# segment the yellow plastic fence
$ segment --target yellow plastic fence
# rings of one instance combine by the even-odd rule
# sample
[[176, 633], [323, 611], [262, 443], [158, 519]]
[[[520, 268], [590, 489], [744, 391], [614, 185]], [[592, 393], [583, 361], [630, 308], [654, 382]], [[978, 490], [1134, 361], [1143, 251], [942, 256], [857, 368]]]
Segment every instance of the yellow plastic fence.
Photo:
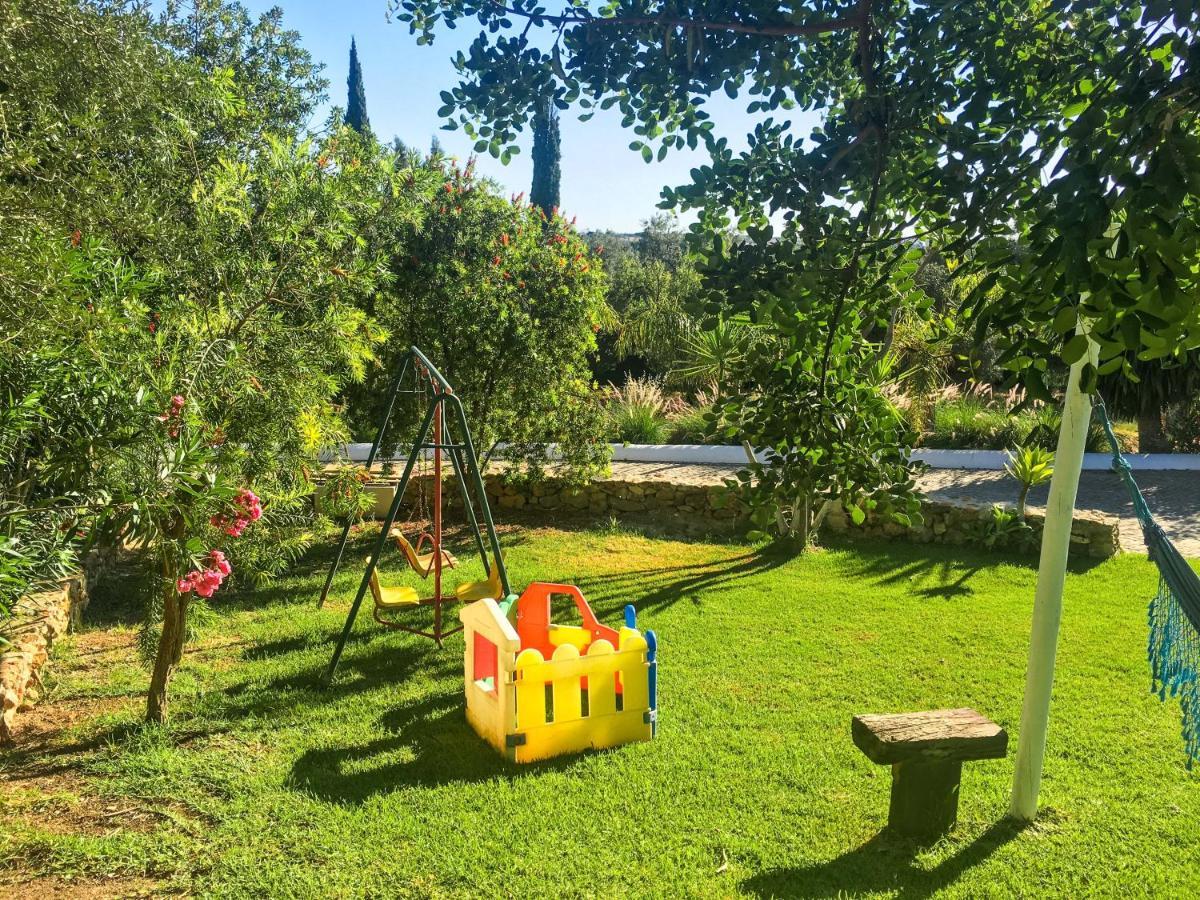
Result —
[[[515, 646], [508, 628], [494, 617], [463, 613], [469, 649], [476, 631], [498, 645], [497, 676], [494, 687], [469, 668], [466, 683], [468, 716], [479, 733], [517, 762], [529, 762], [567, 753], [612, 747], [653, 737], [646, 638], [636, 629], [622, 627], [617, 649], [607, 640], [594, 640], [583, 655], [574, 643], [558, 645], [549, 661], [536, 648], [508, 654], [504, 651]], [[492, 601], [483, 601], [479, 612], [491, 613]]]
[[[649, 693], [645, 638], [635, 630], [622, 628], [619, 651], [606, 639], [592, 642], [583, 656], [574, 644], [559, 645], [548, 662], [537, 649], [526, 649], [517, 656], [515, 664], [516, 710], [516, 730], [525, 740], [516, 747], [517, 761], [527, 761], [592, 748], [610, 747], [653, 736], [649, 717]], [[548, 708], [547, 692], [552, 700]]]

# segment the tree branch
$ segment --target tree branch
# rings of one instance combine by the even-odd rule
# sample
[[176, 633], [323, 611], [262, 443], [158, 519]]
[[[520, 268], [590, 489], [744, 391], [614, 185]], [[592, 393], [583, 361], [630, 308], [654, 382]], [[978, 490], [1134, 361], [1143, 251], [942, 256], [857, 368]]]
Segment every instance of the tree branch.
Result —
[[711, 31], [724, 31], [771, 37], [812, 36], [843, 30], [862, 27], [863, 22], [861, 13], [828, 20], [802, 24], [761, 24], [731, 21], [718, 21], [696, 20], [671, 16], [597, 17], [562, 14], [558, 15], [536, 14], [497, 3], [496, 8], [505, 15], [513, 15], [546, 22], [557, 26], [576, 25], [607, 27], [641, 27], [646, 26], [692, 28]]
[[[833, 309], [823, 350], [820, 374], [819, 395], [823, 397], [827, 380], [828, 366], [837, 327], [846, 302], [858, 276], [861, 257], [866, 243], [870, 237], [871, 226], [877, 209], [882, 175], [886, 166], [887, 146], [887, 126], [873, 122], [867, 126], [877, 141], [877, 159], [869, 196], [860, 224], [859, 235], [844, 278], [842, 288]], [[864, 87], [868, 95], [875, 89], [877, 81], [872, 49], [872, 0], [859, 0], [857, 10], [857, 50]], [[865, 128], [847, 150], [851, 149], [868, 132]]]

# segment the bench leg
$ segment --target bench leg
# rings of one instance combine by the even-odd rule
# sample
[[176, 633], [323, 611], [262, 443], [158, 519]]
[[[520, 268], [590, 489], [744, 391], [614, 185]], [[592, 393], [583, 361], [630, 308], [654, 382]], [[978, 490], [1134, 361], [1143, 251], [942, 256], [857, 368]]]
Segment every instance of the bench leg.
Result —
[[892, 765], [892, 783], [888, 827], [903, 835], [921, 839], [934, 839], [948, 832], [956, 821], [961, 773], [961, 761], [933, 761], [913, 760]]

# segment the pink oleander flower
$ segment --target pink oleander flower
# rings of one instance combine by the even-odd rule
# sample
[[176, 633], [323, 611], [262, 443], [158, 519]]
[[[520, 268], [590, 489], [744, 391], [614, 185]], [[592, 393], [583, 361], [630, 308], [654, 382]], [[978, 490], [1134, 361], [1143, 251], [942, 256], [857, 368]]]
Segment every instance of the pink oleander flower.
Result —
[[172, 438], [177, 438], [181, 432], [182, 414], [186, 401], [182, 395], [174, 395], [171, 399], [168, 409], [155, 418], [166, 425], [168, 434]]
[[231, 566], [226, 558], [224, 553], [218, 550], [213, 550], [209, 552], [208, 567], [202, 570], [195, 570], [177, 581], [176, 585], [179, 592], [184, 594], [194, 591], [197, 595], [206, 599], [212, 597], [222, 584], [224, 579], [232, 570]]
[[209, 563], [212, 568], [219, 572], [222, 576], [228, 576], [231, 572], [231, 565], [222, 551], [213, 549], [209, 555]]
[[212, 526], [223, 530], [226, 535], [233, 537], [239, 537], [248, 525], [262, 517], [261, 499], [249, 489], [240, 489], [232, 501], [232, 513], [222, 513], [212, 516], [209, 521]]

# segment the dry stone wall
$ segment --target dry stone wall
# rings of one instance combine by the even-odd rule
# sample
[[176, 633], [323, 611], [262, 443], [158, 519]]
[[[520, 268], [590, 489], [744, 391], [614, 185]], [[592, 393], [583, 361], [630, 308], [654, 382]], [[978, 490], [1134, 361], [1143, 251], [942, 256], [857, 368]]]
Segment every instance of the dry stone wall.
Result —
[[[681, 483], [659, 477], [646, 479], [614, 478], [596, 480], [582, 486], [572, 486], [555, 477], [532, 483], [512, 482], [494, 474], [485, 480], [485, 489], [497, 518], [503, 520], [507, 510], [525, 519], [542, 514], [547, 525], [563, 515], [597, 519], [613, 517], [635, 524], [649, 524], [666, 532], [692, 535], [736, 533], [745, 526], [744, 508], [721, 484]], [[855, 526], [840, 507], [835, 507], [825, 518], [824, 530], [850, 538], [861, 537], [921, 543], [983, 546], [988, 522], [992, 519], [992, 505], [928, 497], [922, 504], [923, 523], [910, 528], [871, 516], [860, 526]], [[1085, 511], [1076, 513], [1072, 536], [1072, 554], [1101, 559], [1120, 553], [1118, 520], [1113, 516]], [[1033, 533], [1021, 541], [1016, 535], [992, 541], [996, 549], [1035, 551], [1044, 520], [1040, 514], [1031, 513], [1026, 517]], [[384, 516], [394, 495], [394, 485], [376, 482], [368, 487], [376, 494], [376, 517]], [[452, 479], [447, 479], [444, 496], [450, 509], [458, 505], [460, 494]], [[421, 486], [413, 485], [413, 498]]]
[[61, 581], [54, 588], [34, 593], [20, 599], [14, 608], [12, 616], [0, 629], [0, 744], [11, 743], [14, 737], [16, 715], [30, 698], [31, 692], [40, 685], [40, 672], [48, 659], [54, 642], [79, 622], [88, 601], [88, 591], [104, 568], [111, 564], [114, 553], [92, 552], [80, 572]]
[[[825, 527], [835, 533], [853, 537], [858, 536], [926, 543], [985, 546], [988, 524], [993, 518], [993, 504], [981, 504], [958, 500], [926, 499], [922, 505], [923, 523], [910, 528], [870, 515], [861, 526], [855, 525], [841, 507], [833, 509], [826, 518]], [[1115, 517], [1095, 512], [1077, 511], [1073, 521], [1071, 544], [1071, 554], [1102, 560], [1120, 553], [1119, 524]], [[992, 545], [997, 549], [1036, 551], [1044, 523], [1043, 515], [1031, 512], [1025, 517], [1032, 533], [1023, 541], [1015, 535], [995, 540]]]

